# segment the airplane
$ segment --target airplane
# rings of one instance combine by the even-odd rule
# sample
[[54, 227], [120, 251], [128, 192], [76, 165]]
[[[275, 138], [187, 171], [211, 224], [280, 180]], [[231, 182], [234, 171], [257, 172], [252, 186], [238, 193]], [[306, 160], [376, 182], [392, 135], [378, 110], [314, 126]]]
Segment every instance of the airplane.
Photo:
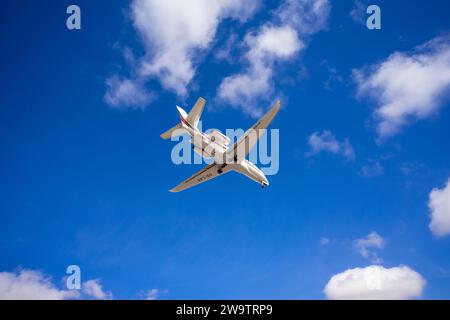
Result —
[[260, 184], [265, 189], [269, 184], [268, 180], [264, 174], [257, 166], [246, 159], [246, 157], [258, 140], [266, 131], [266, 129], [281, 108], [279, 99], [270, 110], [258, 121], [250, 128], [230, 147], [230, 139], [219, 131], [215, 129], [208, 133], [201, 132], [198, 128], [198, 124], [204, 107], [206, 102], [205, 98], [199, 97], [194, 106], [189, 113], [178, 106], [176, 106], [181, 122], [159, 136], [166, 140], [174, 136], [178, 136], [187, 133], [191, 136], [192, 147], [194, 151], [206, 159], [211, 159], [214, 161], [202, 169], [170, 190], [172, 192], [179, 192], [187, 189], [212, 179], [230, 171], [235, 171], [244, 175]]

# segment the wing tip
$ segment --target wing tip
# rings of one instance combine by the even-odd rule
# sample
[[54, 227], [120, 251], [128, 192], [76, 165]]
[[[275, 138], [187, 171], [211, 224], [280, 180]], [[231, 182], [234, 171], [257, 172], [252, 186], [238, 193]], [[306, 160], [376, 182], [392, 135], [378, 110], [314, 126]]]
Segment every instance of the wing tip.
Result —
[[281, 107], [281, 103], [280, 99], [277, 99], [277, 100], [274, 107], [277, 109], [279, 109]]

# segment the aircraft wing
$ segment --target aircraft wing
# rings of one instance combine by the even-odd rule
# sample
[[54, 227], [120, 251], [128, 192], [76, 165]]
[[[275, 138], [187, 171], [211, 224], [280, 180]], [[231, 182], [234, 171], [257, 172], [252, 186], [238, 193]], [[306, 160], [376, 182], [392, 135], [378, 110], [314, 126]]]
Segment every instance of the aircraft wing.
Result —
[[229, 156], [230, 154], [237, 157], [237, 161], [239, 162], [243, 160], [248, 154], [257, 142], [260, 137], [266, 132], [265, 128], [266, 129], [278, 112], [280, 108], [280, 101], [277, 101], [273, 107], [257, 122], [241, 136], [227, 152]]
[[[194, 186], [212, 179], [220, 175], [218, 171], [223, 166], [218, 164], [214, 163], [207, 166], [176, 186], [176, 187], [170, 190], [172, 192], [178, 192], [190, 188]], [[223, 168], [223, 173], [230, 171], [228, 167]]]

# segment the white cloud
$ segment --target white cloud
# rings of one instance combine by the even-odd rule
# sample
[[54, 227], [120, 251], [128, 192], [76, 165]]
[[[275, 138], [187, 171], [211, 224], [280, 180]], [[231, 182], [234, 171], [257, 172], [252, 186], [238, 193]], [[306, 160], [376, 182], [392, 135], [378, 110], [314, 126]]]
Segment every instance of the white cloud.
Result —
[[79, 292], [75, 291], [63, 290], [56, 288], [53, 283], [51, 278], [38, 271], [28, 270], [20, 270], [16, 272], [0, 272], [0, 300], [54, 300], [73, 299], [79, 297]]
[[344, 79], [340, 74], [338, 70], [330, 65], [327, 60], [323, 59], [320, 63], [320, 65], [326, 69], [329, 73], [328, 78], [322, 83], [324, 84], [324, 88], [331, 91], [334, 84], [340, 84], [344, 83]]
[[445, 103], [449, 97], [448, 90], [450, 86], [450, 36], [436, 38], [418, 47], [411, 53], [395, 52], [382, 62], [369, 67], [353, 71], [353, 75], [357, 85], [357, 97], [370, 97], [378, 104], [374, 112], [374, 117], [377, 123], [377, 131], [379, 138], [385, 138], [397, 134], [407, 124], [413, 120], [419, 120], [427, 118], [435, 114]]
[[365, 16], [366, 18], [366, 10], [368, 6], [367, 3], [365, 3], [360, 0], [355, 0], [353, 8], [349, 14], [353, 21], [357, 23], [365, 25], [366, 21]]
[[359, 173], [360, 175], [367, 178], [371, 178], [376, 177], [382, 175], [384, 171], [382, 166], [380, 162], [378, 161], [372, 161], [372, 162], [362, 167]]
[[272, 65], [275, 59], [285, 59], [296, 53], [303, 45], [298, 39], [296, 31], [290, 27], [272, 27], [264, 26], [258, 34], [247, 34], [245, 41], [250, 49], [245, 56], [250, 62], [250, 68], [244, 73], [230, 76], [224, 79], [220, 85], [218, 91], [218, 97], [223, 100], [233, 105], [239, 105], [243, 108], [245, 112], [253, 116], [259, 116], [262, 110], [258, 108], [254, 109], [254, 98], [260, 95], [268, 96], [273, 90], [271, 82], [272, 72], [273, 74]]
[[341, 273], [332, 276], [325, 288], [324, 292], [328, 299], [376, 300], [384, 299], [389, 300], [411, 299], [420, 297], [426, 284], [425, 279], [418, 273], [407, 266], [400, 266], [391, 268], [387, 268], [377, 265], [374, 265], [363, 268], [359, 268], [349, 269]]
[[365, 238], [356, 239], [354, 242], [354, 246], [355, 248], [361, 256], [369, 260], [373, 263], [378, 264], [382, 262], [382, 260], [374, 250], [375, 249], [383, 249], [386, 242], [377, 232], [373, 231]]
[[270, 57], [279, 58], [289, 57], [297, 52], [303, 46], [298, 38], [295, 30], [288, 26], [276, 27], [272, 27], [264, 26], [257, 36], [249, 36], [247, 40], [251, 49], [248, 53], [248, 58], [257, 63], [261, 63], [262, 59]]
[[82, 284], [82, 290], [64, 290], [55, 286], [51, 277], [39, 271], [33, 270], [21, 269], [14, 272], [0, 272], [0, 300], [59, 300], [76, 299], [81, 298], [108, 299], [112, 298], [111, 292], [105, 293], [103, 290], [99, 280], [88, 280]]
[[194, 61], [200, 50], [205, 49], [209, 46], [214, 38], [219, 22], [226, 18], [233, 18], [243, 21], [252, 14], [257, 5], [256, 1], [246, 2], [235, 0], [223, 0], [219, 1], [201, 0], [186, 1], [182, 0], [163, 1], [153, 0], [134, 0], [132, 4], [132, 16], [134, 24], [140, 35], [147, 52], [147, 56], [143, 59], [141, 71], [143, 75], [156, 76], [165, 88], [173, 91], [183, 97], [186, 93], [186, 87], [193, 77], [195, 73]]
[[[196, 66], [200, 61], [202, 55], [211, 44], [216, 34], [217, 28], [222, 20], [229, 18], [243, 22], [250, 17], [259, 5], [259, 1], [221, 0], [212, 1], [208, 0], [169, 0], [165, 1], [153, 0], [132, 0], [130, 16], [144, 46], [145, 54], [132, 68], [132, 76], [129, 80], [115, 81], [116, 86], [108, 86], [105, 101], [113, 106], [135, 106], [144, 107], [153, 100], [148, 98], [149, 93], [143, 94], [146, 90], [143, 85], [151, 78], [156, 78], [161, 84], [164, 89], [174, 92], [179, 96], [184, 97], [187, 92], [187, 87], [195, 75]], [[116, 94], [114, 89], [121, 88], [120, 83], [139, 93], [139, 99], [130, 98], [125, 94]], [[128, 99], [133, 99], [131, 104]], [[117, 78], [117, 74], [111, 78]]]
[[330, 152], [337, 155], [338, 154], [343, 156], [349, 160], [354, 160], [355, 156], [354, 150], [348, 139], [344, 139], [342, 142], [336, 139], [334, 135], [330, 131], [326, 130], [321, 133], [317, 132], [312, 133], [308, 138], [308, 145], [310, 146], [311, 150], [305, 154], [309, 157], [316, 155], [322, 152]]
[[95, 299], [101, 300], [112, 299], [112, 293], [110, 292], [105, 292], [103, 289], [99, 279], [93, 279], [87, 281], [83, 283], [82, 288], [83, 293], [86, 295]]
[[233, 53], [239, 45], [238, 42], [238, 38], [236, 33], [231, 33], [229, 37], [223, 45], [214, 51], [214, 55], [217, 60], [224, 60], [230, 64], [234, 63], [233, 62]]
[[450, 178], [447, 182], [446, 186], [442, 189], [435, 188], [430, 192], [428, 206], [430, 211], [431, 221], [429, 227], [432, 233], [436, 236], [445, 236], [450, 234]]
[[327, 24], [328, 19], [331, 8], [331, 6], [328, 0], [285, 0], [278, 9], [275, 14], [275, 20], [279, 20], [282, 25], [289, 25], [296, 29], [300, 36], [305, 37], [313, 34], [325, 28]]
[[114, 108], [126, 108], [143, 109], [151, 103], [154, 99], [154, 94], [147, 91], [144, 85], [137, 80], [131, 79], [122, 79], [115, 75], [106, 80], [107, 90], [104, 97], [104, 101], [110, 106]]
[[157, 300], [160, 292], [159, 291], [158, 289], [152, 289], [148, 291], [146, 295], [146, 300]]
[[320, 238], [320, 243], [322, 246], [326, 246], [327, 245], [331, 243], [329, 242], [331, 242], [329, 238], [322, 238], [321, 240]]
[[245, 40], [246, 51], [244, 57], [248, 66], [242, 72], [224, 78], [218, 88], [217, 97], [222, 101], [243, 109], [244, 112], [252, 116], [259, 116], [262, 111], [261, 106], [256, 106], [259, 102], [270, 99], [274, 92], [273, 77], [276, 63], [292, 59], [305, 47], [305, 39], [312, 34], [324, 28], [326, 24], [330, 9], [329, 0], [285, 0], [273, 14], [272, 20], [263, 24], [257, 31], [246, 33]]

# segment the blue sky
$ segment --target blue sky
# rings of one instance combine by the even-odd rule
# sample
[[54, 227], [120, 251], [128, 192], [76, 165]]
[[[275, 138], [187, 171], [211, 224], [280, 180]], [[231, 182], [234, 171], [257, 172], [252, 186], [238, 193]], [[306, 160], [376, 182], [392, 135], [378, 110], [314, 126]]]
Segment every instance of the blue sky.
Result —
[[[369, 30], [359, 20], [358, 3], [367, 8], [367, 2], [303, 0], [294, 5], [289, 1], [262, 1], [253, 6], [232, 1], [219, 1], [217, 7], [199, 0], [191, 11], [174, 5], [163, 8], [154, 1], [117, 1], [113, 4], [80, 0], [73, 2], [81, 7], [81, 30], [66, 29], [68, 1], [6, 1], [1, 12], [0, 86], [1, 90], [0, 125], [0, 294], [6, 274], [16, 279], [26, 270], [36, 271], [38, 285], [49, 280], [55, 291], [62, 290], [67, 265], [80, 265], [83, 281], [95, 280], [116, 299], [138, 299], [147, 297], [150, 289], [158, 299], [316, 299], [345, 297], [345, 283], [333, 283], [332, 277], [347, 272], [365, 280], [368, 272], [378, 269], [383, 289], [376, 291], [384, 297], [450, 299], [450, 199], [450, 153], [447, 142], [450, 136], [449, 79], [450, 70], [449, 1], [376, 1], [382, 12], [382, 30]], [[232, 173], [176, 195], [167, 191], [199, 169], [199, 165], [173, 165], [170, 155], [175, 142], [164, 141], [158, 136], [177, 122], [175, 104], [189, 109], [200, 95], [208, 100], [202, 117], [204, 128], [247, 128], [278, 97], [284, 105], [271, 127], [280, 129], [280, 173], [268, 177], [271, 184], [265, 191], [245, 177]], [[287, 31], [288, 38], [275, 37], [275, 46], [261, 47], [260, 36], [273, 29]], [[399, 282], [409, 292], [389, 292]], [[235, 86], [224, 85], [230, 76], [241, 81]], [[283, 13], [283, 7], [294, 6], [288, 18]], [[431, 217], [438, 219], [434, 228], [429, 227]], [[344, 152], [349, 145], [355, 156]], [[183, 24], [187, 31], [180, 36]]]

